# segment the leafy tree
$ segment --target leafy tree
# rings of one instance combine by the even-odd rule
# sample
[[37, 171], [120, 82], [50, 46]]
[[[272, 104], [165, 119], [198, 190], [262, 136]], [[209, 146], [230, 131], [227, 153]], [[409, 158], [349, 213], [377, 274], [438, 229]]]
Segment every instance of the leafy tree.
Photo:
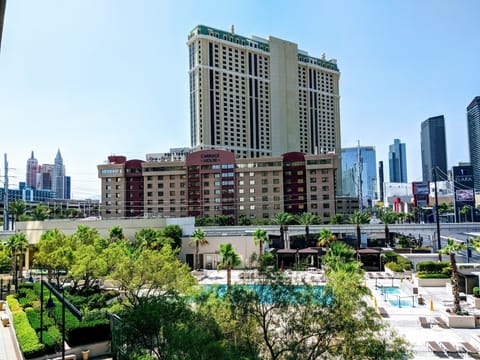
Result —
[[461, 312], [460, 302], [460, 298], [458, 280], [459, 276], [458, 275], [458, 269], [456, 260], [456, 256], [457, 252], [461, 251], [466, 249], [466, 245], [458, 242], [448, 237], [446, 246], [439, 250], [439, 253], [449, 255], [452, 271], [452, 293], [454, 300], [454, 311], [457, 313]]
[[220, 359], [231, 360], [244, 358], [233, 342], [228, 340], [212, 317], [206, 312], [200, 313], [194, 310], [185, 299], [175, 295], [169, 297], [159, 296], [151, 298], [134, 309], [130, 309], [119, 314], [121, 319], [114, 329], [113, 338], [117, 339], [117, 343], [121, 343], [119, 360], [140, 359], [196, 359], [201, 360]]
[[269, 243], [269, 240], [266, 229], [257, 228], [253, 233], [253, 239], [256, 246], [259, 246], [259, 257], [260, 259], [263, 255], [263, 251], [264, 245], [265, 243]]
[[152, 228], [143, 228], [134, 234], [135, 241], [134, 246], [139, 249], [148, 248], [154, 250], [160, 248], [160, 244], [162, 235], [160, 231]]
[[14, 229], [16, 229], [16, 222], [20, 220], [21, 216], [25, 214], [27, 208], [26, 203], [22, 200], [15, 200], [9, 204], [9, 211], [14, 217]]
[[297, 222], [301, 225], [305, 226], [305, 248], [310, 246], [309, 245], [309, 226], [315, 224], [319, 223], [319, 217], [312, 213], [306, 212], [301, 214], [301, 215], [297, 217]]
[[125, 239], [124, 232], [123, 234], [123, 229], [119, 226], [113, 226], [113, 227], [109, 229], [109, 238], [111, 242], [114, 242], [119, 241]]
[[241, 261], [240, 262], [240, 257], [235, 251], [231, 243], [225, 244], [220, 244], [220, 251], [221, 259], [219, 265], [220, 268], [225, 268], [227, 271], [227, 286], [229, 287], [231, 284], [231, 270], [236, 266], [240, 265]]
[[252, 225], [252, 220], [248, 217], [245, 215], [243, 214], [239, 216], [238, 225], [243, 226], [247, 226]]
[[329, 223], [332, 224], [343, 224], [344, 220], [344, 215], [342, 214], [334, 214], [330, 219]]
[[330, 245], [333, 241], [336, 241], [336, 236], [332, 233], [330, 229], [324, 228], [322, 228], [319, 233], [319, 235], [317, 245], [318, 246], [324, 247], [328, 249]]
[[54, 275], [59, 286], [60, 284], [60, 271], [69, 271], [73, 262], [73, 247], [71, 242], [71, 238], [68, 237], [58, 229], [53, 229], [45, 232], [41, 237], [37, 245], [38, 251], [35, 256], [34, 264], [49, 270], [49, 279]]
[[[23, 277], [23, 256], [27, 249], [28, 241], [24, 233], [16, 233], [8, 238], [6, 243], [6, 247], [8, 250], [11, 256], [12, 265], [12, 269], [15, 271], [14, 278], [18, 279], [20, 273], [20, 277]], [[18, 261], [19, 267], [16, 266], [17, 262], [17, 256], [21, 257], [19, 263]]]
[[280, 225], [280, 237], [284, 245], [284, 248], [288, 249], [290, 247], [288, 241], [288, 239], [285, 239], [285, 230], [286, 226], [290, 224], [294, 221], [294, 217], [292, 214], [284, 212], [280, 212], [275, 214], [272, 220], [273, 224]]
[[353, 213], [349, 218], [349, 222], [352, 224], [356, 225], [357, 240], [356, 245], [356, 247], [357, 253], [359, 249], [360, 251], [361, 243], [361, 232], [360, 225], [369, 223], [370, 217], [368, 214], [358, 210]]
[[398, 217], [397, 213], [390, 209], [386, 209], [382, 211], [381, 211], [378, 217], [383, 223], [384, 224], [385, 238], [386, 243], [390, 243], [390, 236], [388, 224], [394, 224]]
[[231, 215], [215, 215], [215, 216], [213, 220], [215, 225], [220, 226], [225, 226], [232, 225], [233, 223], [233, 216]]
[[180, 262], [177, 256], [178, 252], [173, 250], [170, 245], [165, 245], [159, 250], [144, 249], [139, 253], [132, 256], [127, 253], [118, 253], [117, 263], [112, 274], [113, 279], [119, 281], [120, 285], [125, 291], [125, 295], [131, 305], [135, 307], [147, 301], [150, 296], [154, 296], [161, 293], [165, 295], [178, 292], [184, 293], [190, 289], [196, 282], [191, 274], [187, 265]]
[[204, 230], [200, 229], [196, 229], [192, 234], [191, 243], [195, 244], [195, 257], [194, 268], [198, 270], [200, 265], [199, 260], [199, 247], [201, 246], [205, 246], [209, 244], [208, 240], [206, 238], [206, 233]]
[[32, 211], [32, 216], [33, 220], [40, 221], [44, 221], [48, 216], [48, 208], [47, 208], [42, 204], [38, 204]]
[[180, 226], [176, 224], [171, 224], [173, 225], [168, 225], [161, 229], [160, 231], [162, 236], [173, 240], [173, 242], [172, 246], [177, 249], [181, 248], [182, 246], [182, 242], [183, 230]]
[[465, 205], [459, 210], [460, 214], [464, 216], [464, 222], [467, 222], [467, 216], [470, 212], [471, 210], [471, 206], [467, 205]]

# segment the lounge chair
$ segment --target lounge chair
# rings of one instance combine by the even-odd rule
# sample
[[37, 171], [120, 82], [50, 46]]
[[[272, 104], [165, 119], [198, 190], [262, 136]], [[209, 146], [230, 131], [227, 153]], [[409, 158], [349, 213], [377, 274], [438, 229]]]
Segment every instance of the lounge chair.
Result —
[[442, 341], [441, 343], [440, 341], [440, 345], [447, 354], [458, 354], [458, 352], [457, 348], [454, 347], [450, 342], [446, 341]]
[[480, 354], [479, 350], [472, 345], [468, 342], [461, 342], [457, 345], [457, 349], [461, 352], [467, 353], [470, 357], [476, 358], [480, 358]]
[[379, 313], [382, 317], [387, 318], [389, 317], [389, 315], [385, 308], [381, 307], [379, 307], [377, 308]]
[[435, 319], [439, 327], [440, 325], [440, 327], [445, 329], [449, 328], [449, 327], [444, 320], [440, 317], [435, 317]]
[[418, 319], [420, 323], [420, 325], [424, 328], [430, 328], [431, 326], [430, 322], [428, 321], [426, 317], [420, 316]]
[[439, 355], [446, 355], [445, 352], [441, 346], [435, 341], [427, 341], [426, 344], [427, 349], [433, 352], [434, 354]]

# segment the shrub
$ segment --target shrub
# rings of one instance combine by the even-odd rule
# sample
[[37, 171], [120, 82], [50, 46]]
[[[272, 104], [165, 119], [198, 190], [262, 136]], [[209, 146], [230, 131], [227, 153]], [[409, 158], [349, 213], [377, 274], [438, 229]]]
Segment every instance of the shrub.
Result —
[[47, 331], [43, 332], [42, 336], [45, 347], [45, 352], [48, 354], [55, 353], [57, 349], [61, 348], [62, 336], [61, 332], [57, 326], [50, 326]]
[[445, 279], [450, 277], [449, 275], [442, 273], [434, 273], [418, 272], [417, 275], [418, 278], [427, 279]]
[[449, 268], [450, 264], [449, 262], [443, 262], [435, 261], [437, 262], [432, 261], [429, 261], [425, 262], [419, 262], [417, 265], [417, 269], [419, 272], [432, 273], [443, 273], [445, 268]]
[[480, 289], [479, 287], [475, 287], [471, 290], [473, 291], [473, 295], [476, 297], [480, 297]]
[[19, 300], [20, 305], [24, 308], [28, 307], [32, 307], [34, 303], [35, 302], [39, 300], [39, 298], [33, 289], [34, 288], [24, 288], [21, 294], [20, 292], [16, 295]]
[[18, 301], [14, 295], [9, 295], [5, 298], [7, 299], [7, 303], [9, 307], [13, 314], [14, 313], [18, 311], [21, 311], [22, 309]]
[[403, 266], [397, 263], [392, 261], [385, 264], [385, 267], [391, 270], [391, 271], [398, 272], [402, 272], [403, 270]]
[[40, 343], [35, 330], [31, 327], [26, 314], [20, 310], [13, 313], [13, 322], [15, 329], [20, 348], [24, 355], [26, 359], [42, 356], [44, 353], [44, 345]]

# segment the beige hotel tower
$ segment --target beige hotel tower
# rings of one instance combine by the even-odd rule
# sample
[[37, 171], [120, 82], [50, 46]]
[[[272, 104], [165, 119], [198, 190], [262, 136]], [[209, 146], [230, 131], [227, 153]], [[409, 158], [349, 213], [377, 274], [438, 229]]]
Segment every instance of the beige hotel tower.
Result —
[[327, 60], [323, 54], [320, 59], [309, 56], [307, 52], [298, 49], [298, 44], [270, 36], [266, 39], [253, 36], [249, 38], [235, 34], [233, 28], [228, 32], [200, 25], [191, 30], [188, 39], [189, 59], [191, 125], [191, 145], [207, 148], [218, 148], [231, 150], [240, 158], [251, 158], [280, 155], [287, 152], [298, 151], [311, 154], [341, 153], [339, 102], [339, 72], [335, 59]]

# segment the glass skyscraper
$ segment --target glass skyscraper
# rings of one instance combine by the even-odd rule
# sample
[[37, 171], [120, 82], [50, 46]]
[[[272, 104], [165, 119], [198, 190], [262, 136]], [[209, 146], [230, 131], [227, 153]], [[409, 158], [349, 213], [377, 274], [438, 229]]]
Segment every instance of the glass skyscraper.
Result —
[[407, 181], [406, 153], [406, 147], [405, 143], [401, 143], [399, 139], [394, 139], [394, 143], [389, 146], [389, 168], [390, 182], [401, 183], [406, 183]]
[[476, 192], [480, 192], [480, 96], [476, 96], [467, 107], [467, 123], [469, 144], [470, 160], [471, 165], [473, 168], [474, 183], [474, 187]]
[[433, 173], [433, 169], [437, 167], [437, 180], [447, 180], [447, 160], [446, 145], [445, 122], [444, 115], [431, 117], [421, 123], [421, 148], [422, 170], [422, 174], [423, 182], [430, 182], [434, 181]]
[[342, 170], [342, 189], [343, 195], [361, 198], [361, 202], [362, 206], [371, 206], [377, 197], [376, 190], [377, 186], [376, 165], [376, 152], [374, 147], [370, 146], [361, 146], [349, 148], [342, 148], [341, 162]]

